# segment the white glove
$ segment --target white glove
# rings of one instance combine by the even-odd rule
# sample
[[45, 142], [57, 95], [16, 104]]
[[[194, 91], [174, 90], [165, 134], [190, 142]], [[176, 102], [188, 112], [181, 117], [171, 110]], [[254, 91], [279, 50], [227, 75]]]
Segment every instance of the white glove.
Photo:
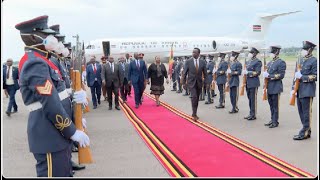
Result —
[[86, 92], [83, 90], [79, 90], [81, 91], [76, 91], [73, 96], [73, 100], [77, 103], [88, 104], [87, 99]]
[[269, 74], [266, 70], [263, 74], [264, 79], [265, 78], [268, 78], [269, 76]]
[[213, 74], [216, 73], [217, 69], [215, 67], [213, 70]]
[[87, 125], [87, 123], [85, 118], [82, 118], [82, 125], [84, 129], [87, 129], [86, 123]]
[[230, 74], [231, 73], [231, 69], [228, 69], [227, 72], [227, 74]]
[[247, 70], [243, 70], [242, 73], [246, 75], [248, 74], [248, 71]]
[[78, 142], [80, 147], [85, 147], [90, 145], [90, 140], [88, 136], [82, 131], [78, 130], [76, 130], [76, 131], [71, 137], [72, 140]]
[[73, 94], [72, 93], [72, 89], [70, 88], [69, 88], [67, 89], [66, 90], [69, 95]]
[[[291, 90], [290, 95], [292, 96], [294, 93], [294, 90]], [[298, 94], [296, 93], [294, 94], [296, 95]]]
[[300, 71], [297, 71], [295, 74], [295, 79], [301, 79], [302, 75]]

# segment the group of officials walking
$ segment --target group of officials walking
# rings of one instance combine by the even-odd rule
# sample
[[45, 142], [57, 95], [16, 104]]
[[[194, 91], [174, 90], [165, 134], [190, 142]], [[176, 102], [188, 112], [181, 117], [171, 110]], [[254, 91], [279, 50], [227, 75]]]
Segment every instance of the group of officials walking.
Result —
[[[47, 27], [48, 16], [41, 16], [15, 25], [20, 32], [21, 37], [26, 46], [24, 55], [20, 60], [17, 77], [13, 77], [14, 71], [11, 67], [9, 60], [4, 68], [4, 87], [10, 95], [10, 100], [7, 112], [11, 112], [12, 106], [16, 112], [17, 108], [13, 97], [16, 90], [20, 88], [24, 104], [30, 110], [27, 129], [29, 148], [37, 161], [36, 166], [37, 176], [73, 176], [72, 170], [75, 165], [70, 158], [73, 146], [84, 147], [90, 146], [90, 139], [83, 130], [76, 129], [72, 109], [72, 102], [87, 104], [85, 90], [74, 91], [71, 86], [68, 70], [67, 59], [70, 58], [71, 43], [64, 43], [64, 36], [60, 34], [58, 25]], [[219, 54], [219, 63], [217, 67], [208, 56], [206, 61], [201, 59], [200, 48], [194, 48], [190, 59], [179, 62], [176, 71], [181, 72], [174, 79], [176, 84], [178, 79], [178, 91], [175, 84], [173, 87], [178, 93], [182, 93], [182, 88], [186, 90], [186, 95], [191, 94], [192, 115], [195, 122], [199, 119], [197, 112], [199, 100], [206, 93], [208, 98], [206, 104], [212, 104], [212, 98], [215, 94], [212, 87], [217, 84], [219, 92], [219, 104], [215, 107], [219, 109], [225, 107], [225, 89], [230, 87], [230, 96], [232, 107], [231, 113], [236, 113], [240, 110], [237, 105], [240, 82], [239, 78], [241, 74], [246, 75], [246, 82], [245, 87], [249, 101], [250, 113], [245, 119], [256, 120], [257, 91], [260, 86], [260, 79], [262, 63], [257, 57], [259, 51], [253, 47], [250, 51], [244, 69], [238, 59], [240, 52], [232, 51], [230, 58], [231, 62], [226, 62], [224, 53]], [[151, 78], [151, 92], [156, 98], [156, 106], [160, 105], [159, 97], [164, 93], [164, 78], [169, 83], [167, 70], [160, 61], [160, 57], [155, 57], [155, 62], [148, 67], [143, 59], [144, 53], [135, 53], [133, 58], [129, 58], [129, 54], [120, 58], [117, 64], [112, 56], [102, 58], [102, 64], [96, 62], [94, 55], [86, 68], [86, 79], [91, 91], [93, 105], [95, 109], [101, 100], [101, 90], [103, 91], [103, 95], [108, 101], [110, 110], [112, 109], [114, 96], [115, 109], [119, 110], [119, 90], [124, 103], [127, 101], [127, 96], [131, 91], [131, 85], [134, 89], [135, 108], [139, 108], [143, 101], [143, 93]], [[311, 54], [316, 45], [308, 41], [304, 41], [301, 54], [302, 58], [301, 65], [301, 71], [297, 69], [295, 75], [295, 80], [300, 82], [298, 92], [293, 91], [292, 96], [297, 95], [297, 103], [300, 117], [303, 127], [293, 139], [300, 140], [310, 138], [311, 134], [310, 122], [313, 97], [315, 97], [315, 92], [317, 76], [317, 59]], [[279, 99], [283, 89], [282, 79], [285, 77], [286, 63], [278, 57], [281, 47], [277, 46], [271, 46], [270, 51], [272, 61], [268, 63], [267, 70], [263, 72], [264, 78], [269, 80], [266, 85], [271, 114], [271, 121], [265, 124], [271, 128], [277, 127], [279, 123]], [[15, 79], [19, 79], [19, 87], [15, 87]], [[82, 119], [82, 125], [86, 129], [86, 120]]]

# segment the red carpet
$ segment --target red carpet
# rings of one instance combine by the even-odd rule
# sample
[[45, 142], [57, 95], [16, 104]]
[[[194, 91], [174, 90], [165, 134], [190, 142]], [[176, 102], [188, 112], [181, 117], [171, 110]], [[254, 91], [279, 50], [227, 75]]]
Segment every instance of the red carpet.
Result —
[[212, 127], [205, 123], [195, 123], [190, 120], [190, 116], [180, 111], [169, 105], [162, 102], [162, 106], [156, 107], [154, 100], [145, 94], [143, 105], [136, 109], [134, 107], [134, 97], [128, 98], [128, 103], [121, 105], [124, 111], [142, 138], [154, 154], [166, 169], [172, 177], [191, 177], [195, 176], [204, 177], [312, 177], [312, 175], [307, 173], [284, 162], [231, 136]]

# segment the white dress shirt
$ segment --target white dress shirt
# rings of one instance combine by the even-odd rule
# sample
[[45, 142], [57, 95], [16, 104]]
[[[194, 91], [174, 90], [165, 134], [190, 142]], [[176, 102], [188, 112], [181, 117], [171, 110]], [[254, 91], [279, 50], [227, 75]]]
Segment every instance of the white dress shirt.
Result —
[[14, 85], [14, 82], [12, 74], [13, 68], [11, 65], [9, 72], [8, 71], [9, 66], [7, 66], [7, 72], [9, 73], [9, 77], [10, 78], [6, 79], [6, 85]]

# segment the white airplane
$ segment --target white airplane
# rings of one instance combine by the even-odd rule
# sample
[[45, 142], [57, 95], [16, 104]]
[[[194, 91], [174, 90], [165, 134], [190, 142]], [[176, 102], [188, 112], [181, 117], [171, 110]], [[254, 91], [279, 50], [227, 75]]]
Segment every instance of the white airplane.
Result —
[[95, 55], [98, 62], [101, 57], [111, 55], [116, 59], [128, 53], [133, 56], [133, 52], [140, 52], [144, 53], [144, 60], [148, 63], [154, 62], [155, 56], [160, 56], [162, 62], [168, 62], [172, 48], [174, 58], [175, 57], [188, 56], [192, 56], [192, 50], [196, 47], [200, 48], [201, 52], [201, 55], [215, 55], [220, 52], [229, 53], [232, 51], [237, 51], [248, 52], [253, 46], [259, 50], [266, 50], [265, 38], [272, 20], [277, 17], [296, 13], [301, 11], [295, 11], [284, 13], [276, 14], [260, 15], [253, 23], [249, 25], [248, 29], [238, 36], [220, 37], [151, 37], [129, 38], [119, 38], [101, 39], [90, 41], [85, 47], [85, 55], [86, 59], [89, 59], [91, 55]]

